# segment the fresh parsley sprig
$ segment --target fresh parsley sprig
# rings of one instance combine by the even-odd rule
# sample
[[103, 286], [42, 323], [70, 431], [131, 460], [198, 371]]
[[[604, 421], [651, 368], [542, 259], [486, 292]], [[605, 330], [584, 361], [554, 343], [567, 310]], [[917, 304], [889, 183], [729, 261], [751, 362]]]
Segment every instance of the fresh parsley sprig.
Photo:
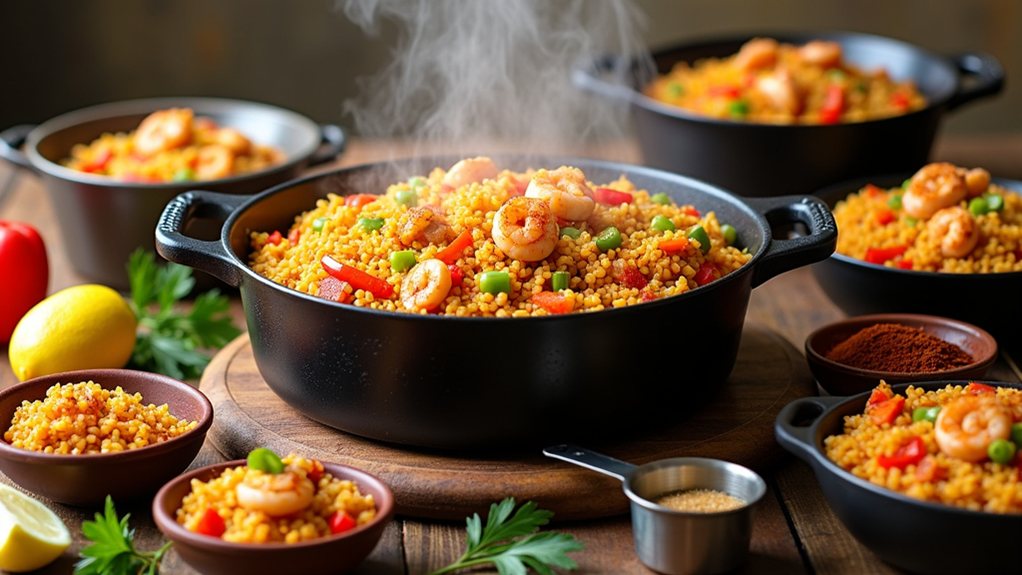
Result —
[[551, 511], [539, 509], [536, 503], [531, 501], [524, 504], [512, 515], [515, 505], [515, 498], [506, 498], [499, 503], [491, 504], [485, 527], [477, 513], [467, 519], [466, 551], [456, 562], [432, 572], [431, 575], [437, 575], [489, 564], [496, 567], [500, 575], [525, 575], [530, 568], [541, 575], [554, 575], [554, 567], [569, 570], [577, 569], [577, 564], [567, 553], [581, 550], [585, 547], [571, 535], [557, 532], [538, 532], [540, 527], [547, 524], [553, 515]]
[[93, 543], [80, 550], [80, 559], [74, 566], [74, 575], [154, 575], [158, 573], [161, 560], [171, 546], [171, 542], [166, 543], [156, 551], [142, 552], [135, 549], [133, 541], [134, 530], [128, 528], [129, 513], [119, 520], [111, 497], [106, 497], [104, 514], [96, 513], [94, 521], [85, 521], [82, 525], [83, 535]]
[[182, 312], [175, 305], [194, 288], [195, 281], [189, 268], [177, 264], [157, 265], [154, 254], [138, 249], [129, 257], [128, 270], [131, 288], [131, 306], [138, 319], [139, 325], [131, 362], [135, 367], [149, 371], [155, 371], [179, 379], [191, 379], [199, 377], [211, 358], [201, 350], [221, 348], [242, 332], [234, 324], [229, 312], [229, 299], [214, 289], [199, 295], [188, 312]]

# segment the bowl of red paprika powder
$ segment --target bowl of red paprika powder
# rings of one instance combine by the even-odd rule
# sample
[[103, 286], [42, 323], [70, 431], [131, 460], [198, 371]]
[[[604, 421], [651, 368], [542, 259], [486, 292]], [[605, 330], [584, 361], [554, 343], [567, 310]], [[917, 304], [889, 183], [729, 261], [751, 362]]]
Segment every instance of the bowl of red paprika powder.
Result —
[[942, 379], [978, 379], [983, 377], [997, 358], [998, 348], [996, 340], [986, 331], [976, 326], [957, 320], [935, 316], [912, 314], [875, 314], [852, 317], [823, 326], [809, 335], [805, 343], [805, 352], [810, 369], [820, 386], [831, 395], [852, 395], [874, 388], [881, 379], [891, 384]]

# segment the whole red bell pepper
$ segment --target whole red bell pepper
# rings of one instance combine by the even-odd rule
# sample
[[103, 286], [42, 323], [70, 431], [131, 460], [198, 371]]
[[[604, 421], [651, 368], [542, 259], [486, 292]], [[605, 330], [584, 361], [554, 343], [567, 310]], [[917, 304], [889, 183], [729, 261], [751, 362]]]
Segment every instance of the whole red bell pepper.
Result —
[[0, 297], [0, 343], [8, 342], [16, 325], [29, 309], [42, 300], [46, 295], [48, 280], [48, 265], [45, 247], [42, 239], [37, 230], [25, 223], [0, 220], [0, 278], [3, 284], [3, 297]]

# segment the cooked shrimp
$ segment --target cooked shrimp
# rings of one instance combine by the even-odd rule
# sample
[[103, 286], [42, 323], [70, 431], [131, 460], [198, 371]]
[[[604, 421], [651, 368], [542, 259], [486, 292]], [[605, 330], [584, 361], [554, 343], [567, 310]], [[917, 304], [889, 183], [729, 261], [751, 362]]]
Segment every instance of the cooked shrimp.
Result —
[[492, 179], [496, 177], [499, 170], [491, 158], [483, 156], [464, 159], [454, 164], [443, 177], [442, 185], [452, 188], [458, 188], [473, 183], [480, 182], [487, 179]]
[[295, 513], [309, 506], [313, 500], [315, 488], [311, 480], [293, 471], [286, 471], [278, 474], [248, 475], [236, 488], [236, 495], [239, 504], [246, 509], [263, 512], [270, 516], [277, 517]]
[[764, 68], [773, 66], [777, 59], [778, 51], [778, 41], [767, 38], [755, 38], [745, 43], [741, 48], [735, 58], [734, 63], [737, 68], [744, 71], [750, 71], [759, 68]]
[[593, 196], [593, 192], [588, 186], [584, 173], [579, 168], [563, 166], [554, 170], [539, 169], [533, 176], [525, 192], [525, 197], [541, 199], [548, 203], [555, 217], [570, 221], [583, 221], [591, 215], [596, 205]]
[[807, 63], [829, 68], [839, 64], [842, 57], [842, 50], [841, 45], [836, 42], [830, 41], [814, 40], [804, 45], [798, 49], [798, 53], [802, 60]]
[[237, 130], [225, 127], [217, 130], [215, 137], [215, 142], [236, 154], [244, 154], [248, 152], [251, 146], [250, 140]]
[[945, 405], [941, 410], [935, 422], [935, 439], [940, 449], [949, 456], [969, 462], [978, 462], [988, 457], [988, 444], [997, 439], [1006, 439], [1011, 435], [1012, 417], [1010, 411], [997, 401], [996, 397], [962, 396]]
[[187, 145], [190, 141], [192, 136], [192, 123], [194, 115], [192, 109], [177, 108], [153, 112], [141, 122], [134, 135], [134, 150], [145, 157], [167, 150]]
[[935, 213], [927, 223], [927, 230], [932, 238], [939, 239], [941, 252], [945, 257], [958, 258], [967, 256], [977, 245], [980, 234], [980, 229], [969, 211], [959, 206], [942, 209]]
[[495, 215], [491, 234], [496, 246], [511, 258], [527, 262], [543, 260], [554, 251], [558, 242], [558, 226], [554, 215], [548, 203], [539, 199], [519, 196], [508, 199], [500, 208]]
[[902, 196], [902, 203], [905, 213], [910, 216], [921, 219], [927, 219], [939, 210], [953, 206], [965, 198], [967, 191], [965, 179], [955, 166], [949, 163], [932, 163], [921, 168], [911, 179], [907, 189]]
[[981, 195], [989, 188], [991, 177], [990, 173], [986, 170], [982, 168], [975, 168], [966, 172], [964, 177], [967, 189], [967, 193], [969, 197], [973, 197]]
[[446, 298], [452, 286], [452, 280], [450, 271], [446, 264], [437, 259], [429, 259], [418, 263], [408, 272], [401, 285], [400, 299], [406, 308], [410, 310], [432, 310], [441, 304]]
[[756, 81], [755, 86], [770, 102], [773, 108], [796, 116], [801, 110], [801, 100], [798, 96], [798, 91], [791, 73], [785, 69], [780, 69], [770, 74], [759, 77]]
[[448, 240], [452, 231], [443, 216], [439, 213], [438, 209], [431, 206], [418, 206], [410, 208], [400, 218], [398, 224], [398, 239], [405, 245], [411, 245], [414, 241], [425, 239], [428, 243], [439, 244]]
[[197, 154], [197, 162], [195, 168], [195, 175], [197, 179], [216, 179], [226, 177], [231, 174], [233, 169], [235, 156], [229, 149], [219, 145], [209, 145], [201, 147]]

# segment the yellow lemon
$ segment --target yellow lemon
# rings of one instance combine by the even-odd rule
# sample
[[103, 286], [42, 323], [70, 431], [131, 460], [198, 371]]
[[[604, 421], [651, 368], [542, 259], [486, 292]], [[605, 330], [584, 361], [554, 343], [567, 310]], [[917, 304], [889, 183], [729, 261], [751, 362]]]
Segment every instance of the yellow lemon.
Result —
[[71, 535], [61, 519], [43, 504], [8, 486], [0, 484], [0, 570], [18, 572], [34, 570], [49, 564], [61, 555], [71, 545]]
[[135, 343], [136, 317], [120, 294], [107, 286], [88, 284], [68, 288], [53, 294], [28, 311], [16, 326], [11, 338], [9, 348], [10, 363], [18, 379], [22, 381], [44, 375], [65, 371], [96, 368], [119, 368], [124, 366], [130, 358]]

